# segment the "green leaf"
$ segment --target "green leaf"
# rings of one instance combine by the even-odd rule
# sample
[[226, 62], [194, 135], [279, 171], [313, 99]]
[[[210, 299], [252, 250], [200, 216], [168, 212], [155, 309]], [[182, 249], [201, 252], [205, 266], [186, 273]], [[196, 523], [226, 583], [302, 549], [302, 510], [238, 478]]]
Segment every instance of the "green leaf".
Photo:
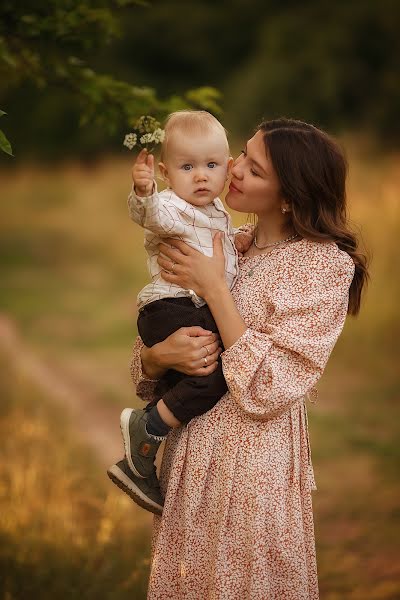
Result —
[[7, 114], [7, 113], [3, 111], [0, 109], [0, 117]]
[[0, 129], [0, 149], [6, 153], [12, 156], [13, 156], [11, 146], [8, 140], [2, 131]]

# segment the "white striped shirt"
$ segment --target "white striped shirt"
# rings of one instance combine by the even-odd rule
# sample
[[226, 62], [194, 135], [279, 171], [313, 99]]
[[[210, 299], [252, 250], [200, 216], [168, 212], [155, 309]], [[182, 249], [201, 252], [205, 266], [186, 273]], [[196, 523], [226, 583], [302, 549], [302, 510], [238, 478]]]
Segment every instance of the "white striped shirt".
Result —
[[162, 277], [162, 270], [157, 261], [159, 253], [158, 245], [164, 238], [169, 237], [181, 240], [207, 256], [213, 256], [213, 236], [216, 231], [221, 231], [224, 235], [222, 239], [225, 258], [225, 276], [229, 289], [233, 288], [238, 272], [238, 256], [234, 242], [234, 231], [229, 213], [225, 209], [220, 199], [216, 198], [208, 205], [200, 207], [192, 205], [179, 197], [169, 188], [161, 192], [156, 189], [152, 195], [145, 197], [136, 196], [133, 188], [128, 197], [128, 205], [130, 218], [145, 229], [144, 245], [148, 255], [147, 265], [152, 281], [140, 291], [137, 299], [138, 309], [153, 301], [164, 298], [189, 297], [197, 307], [203, 306], [206, 302], [192, 291], [167, 282]]

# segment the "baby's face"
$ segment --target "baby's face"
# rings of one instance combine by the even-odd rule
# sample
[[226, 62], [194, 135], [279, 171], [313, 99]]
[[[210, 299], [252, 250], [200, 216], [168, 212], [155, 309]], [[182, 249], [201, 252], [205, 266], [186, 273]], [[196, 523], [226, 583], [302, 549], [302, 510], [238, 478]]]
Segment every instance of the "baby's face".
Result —
[[168, 184], [178, 196], [194, 206], [204, 206], [210, 203], [223, 191], [232, 161], [229, 156], [226, 141], [222, 134], [211, 132], [207, 134], [191, 136], [176, 133], [169, 140], [165, 162], [159, 164], [161, 173]]

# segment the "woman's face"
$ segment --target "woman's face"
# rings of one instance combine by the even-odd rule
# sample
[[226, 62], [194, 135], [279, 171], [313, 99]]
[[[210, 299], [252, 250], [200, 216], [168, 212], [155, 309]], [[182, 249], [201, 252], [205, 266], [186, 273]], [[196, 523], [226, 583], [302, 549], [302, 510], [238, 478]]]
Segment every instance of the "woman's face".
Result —
[[232, 177], [228, 193], [225, 200], [229, 207], [239, 212], [254, 213], [259, 216], [266, 215], [270, 217], [275, 214], [281, 218], [281, 207], [287, 205], [280, 195], [280, 183], [271, 162], [266, 154], [263, 132], [258, 131], [247, 143], [245, 148], [234, 163], [231, 172]]

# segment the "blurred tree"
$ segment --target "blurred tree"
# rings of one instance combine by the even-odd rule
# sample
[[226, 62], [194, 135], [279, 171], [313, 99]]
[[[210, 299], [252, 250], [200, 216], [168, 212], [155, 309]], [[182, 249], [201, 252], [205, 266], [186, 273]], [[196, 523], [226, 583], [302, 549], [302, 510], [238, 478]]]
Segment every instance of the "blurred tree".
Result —
[[[220, 88], [225, 98], [225, 122], [237, 133], [247, 133], [260, 119], [284, 114], [304, 119], [334, 130], [365, 130], [389, 142], [400, 143], [400, 124], [397, 113], [400, 97], [400, 79], [398, 75], [398, 62], [400, 54], [400, 3], [396, 0], [306, 0], [300, 4], [294, 0], [221, 0], [217, 3], [210, 0], [165, 0], [154, 3], [152, 10], [144, 13], [139, 21], [128, 15], [124, 23], [126, 34], [113, 47], [119, 68], [128, 70], [142, 81], [169, 91], [182, 89], [189, 77], [193, 86], [205, 81]], [[146, 47], [145, 53], [140, 52], [140, 47]], [[135, 59], [128, 62], [129, 55]]]
[[400, 55], [400, 3], [396, 0], [338, 0], [333, 3], [329, 0], [308, 0], [299, 7], [298, 2], [282, 1], [279, 11], [271, 11], [263, 18], [256, 34], [256, 49], [232, 76], [223, 88], [224, 94], [229, 97], [229, 118], [241, 114], [241, 127], [247, 129], [258, 119], [287, 115], [315, 122], [320, 125], [338, 130], [363, 130], [381, 137], [387, 143], [400, 144], [400, 122], [398, 118], [400, 99], [399, 59]]
[[[396, 0], [305, 0], [300, 4], [293, 0], [151, 0], [151, 7], [140, 6], [128, 1], [107, 0], [59, 1], [31, 0], [34, 15], [39, 11], [45, 21], [59, 6], [67, 6], [73, 15], [79, 9], [81, 15], [79, 25], [70, 36], [41, 35], [39, 48], [49, 62], [60, 51], [64, 57], [79, 57], [85, 64], [72, 66], [64, 59], [63, 68], [78, 69], [78, 77], [72, 76], [73, 91], [62, 77], [48, 85], [44, 94], [26, 78], [6, 88], [3, 73], [0, 66], [0, 106], [8, 112], [7, 127], [13, 134], [13, 145], [18, 147], [17, 157], [29, 155], [52, 157], [69, 154], [90, 156], [105, 150], [120, 151], [121, 138], [126, 129], [126, 116], [120, 104], [116, 104], [108, 81], [103, 79], [95, 93], [91, 88], [91, 79], [85, 70], [90, 63], [94, 73], [109, 73], [116, 82], [139, 82], [153, 93], [150, 100], [166, 110], [176, 106], [172, 100], [177, 96], [186, 101], [185, 94], [188, 88], [202, 86], [221, 89], [225, 99], [224, 123], [236, 134], [245, 134], [263, 117], [268, 118], [283, 114], [311, 121], [332, 131], [367, 131], [389, 143], [400, 145], [400, 123], [397, 114], [400, 98], [400, 79], [398, 75], [400, 3]], [[31, 14], [27, 8], [23, 11], [10, 0], [3, 0], [14, 26], [0, 26], [0, 37], [6, 38], [5, 30], [15, 31], [15, 15]], [[100, 126], [78, 129], [79, 120], [86, 111], [101, 121]], [[101, 17], [105, 9], [116, 20], [118, 32], [110, 34]], [[112, 136], [107, 131], [114, 121], [116, 134]], [[211, 110], [217, 98], [207, 96]], [[82, 6], [91, 9], [82, 16]], [[155, 95], [157, 89], [162, 99]]]
[[[26, 0], [22, 3], [16, 3], [12, 0], [3, 0], [0, 6], [0, 95], [12, 87], [23, 86], [30, 82], [42, 91], [49, 86], [63, 90], [63, 95], [79, 102], [81, 125], [93, 122], [112, 136], [123, 123], [126, 127], [141, 114], [154, 114], [162, 116], [173, 110], [188, 107], [201, 107], [216, 113], [220, 110], [218, 104], [219, 92], [211, 87], [192, 89], [179, 96], [174, 94], [164, 100], [160, 99], [153, 88], [133, 85], [110, 75], [102, 74], [89, 67], [84, 57], [99, 50], [121, 36], [121, 9], [134, 5], [149, 5], [141, 0], [83, 0], [76, 2], [69, 0]], [[0, 149], [12, 153], [4, 134], [0, 131]]]
[[[12, 155], [12, 150], [11, 145], [4, 133], [0, 129], [0, 149], [4, 152], [10, 155]], [[4, 111], [0, 110], [0, 117], [6, 114]]]

